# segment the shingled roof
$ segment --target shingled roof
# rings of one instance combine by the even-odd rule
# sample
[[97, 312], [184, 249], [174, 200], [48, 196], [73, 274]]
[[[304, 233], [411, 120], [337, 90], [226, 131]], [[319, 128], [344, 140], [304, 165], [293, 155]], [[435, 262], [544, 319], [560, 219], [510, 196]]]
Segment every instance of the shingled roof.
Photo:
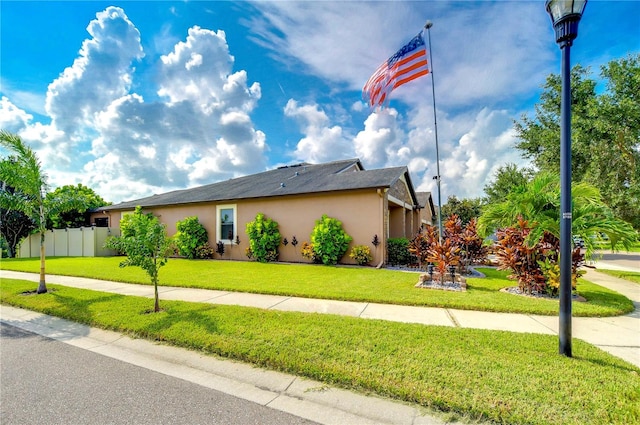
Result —
[[215, 202], [316, 193], [375, 188], [389, 188], [405, 174], [413, 198], [417, 205], [417, 199], [410, 180], [407, 167], [398, 167], [370, 170], [365, 171], [359, 159], [350, 159], [320, 164], [311, 164], [305, 163], [281, 167], [260, 173], [188, 189], [174, 191], [99, 208], [95, 211], [132, 209], [137, 206], [148, 207], [187, 204], [206, 202]]

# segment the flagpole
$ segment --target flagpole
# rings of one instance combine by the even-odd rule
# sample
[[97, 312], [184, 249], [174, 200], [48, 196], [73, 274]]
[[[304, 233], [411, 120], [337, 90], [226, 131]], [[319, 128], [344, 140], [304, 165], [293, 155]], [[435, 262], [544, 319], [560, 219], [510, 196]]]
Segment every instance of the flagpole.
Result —
[[441, 210], [442, 206], [441, 199], [441, 185], [440, 164], [438, 142], [437, 120], [435, 94], [435, 84], [433, 76], [433, 66], [431, 42], [430, 29], [434, 24], [429, 20], [425, 24], [428, 33], [429, 51], [430, 71], [432, 82], [432, 95], [433, 103], [434, 125], [435, 136], [436, 156], [437, 175], [433, 178], [436, 180], [438, 193], [437, 195], [438, 201], [438, 220], [439, 242], [442, 242], [442, 217]]

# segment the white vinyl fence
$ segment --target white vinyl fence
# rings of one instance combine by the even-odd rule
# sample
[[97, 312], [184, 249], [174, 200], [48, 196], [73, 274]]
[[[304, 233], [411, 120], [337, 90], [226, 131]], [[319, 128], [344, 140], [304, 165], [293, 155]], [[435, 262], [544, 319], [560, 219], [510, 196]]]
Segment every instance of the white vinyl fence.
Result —
[[[120, 236], [120, 229], [116, 228], [100, 227], [82, 227], [80, 228], [58, 229], [50, 230], [45, 233], [45, 250], [46, 256], [79, 256], [90, 257], [111, 256], [116, 254], [116, 252], [103, 247], [108, 236]], [[31, 235], [23, 240], [19, 247], [18, 254], [20, 258], [39, 257], [40, 253], [40, 233]]]

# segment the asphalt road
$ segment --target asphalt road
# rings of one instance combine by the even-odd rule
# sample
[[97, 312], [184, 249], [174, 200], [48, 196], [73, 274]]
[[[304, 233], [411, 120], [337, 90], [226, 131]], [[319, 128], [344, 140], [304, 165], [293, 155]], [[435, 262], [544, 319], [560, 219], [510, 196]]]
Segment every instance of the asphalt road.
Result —
[[596, 261], [603, 263], [601, 268], [606, 269], [607, 267], [605, 263], [614, 265], [618, 268], [622, 268], [628, 270], [635, 270], [640, 271], [640, 253], [630, 252], [618, 252], [614, 253], [605, 251], [599, 251], [595, 253]]
[[63, 424], [67, 425], [86, 424], [223, 424], [227, 425], [274, 424], [315, 424], [309, 421], [210, 389], [62, 343], [4, 324], [0, 324], [0, 420], [3, 425], [16, 424]]

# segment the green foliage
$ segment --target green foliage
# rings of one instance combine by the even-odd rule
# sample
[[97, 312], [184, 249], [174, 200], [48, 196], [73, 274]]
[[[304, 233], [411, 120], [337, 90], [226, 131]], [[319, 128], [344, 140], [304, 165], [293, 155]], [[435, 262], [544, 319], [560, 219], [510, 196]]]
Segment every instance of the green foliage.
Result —
[[198, 246], [195, 251], [195, 258], [200, 259], [209, 259], [213, 258], [214, 251], [213, 247], [208, 243], [210, 242], [207, 242], [202, 245]]
[[559, 294], [560, 284], [560, 267], [558, 263], [550, 261], [549, 258], [545, 258], [544, 261], [538, 261], [538, 264], [543, 275], [545, 279], [546, 287], [546, 293], [552, 296], [556, 296]]
[[120, 222], [121, 236], [109, 237], [105, 243], [105, 247], [125, 254], [128, 258], [120, 263], [120, 267], [134, 266], [142, 268], [151, 279], [155, 292], [155, 311], [159, 312], [158, 287], [158, 276], [160, 268], [164, 266], [173, 250], [172, 242], [166, 232], [166, 226], [160, 223], [157, 217], [150, 213], [144, 213], [139, 205], [133, 214], [125, 215]]
[[80, 227], [90, 225], [88, 212], [89, 210], [110, 204], [101, 197], [92, 189], [79, 183], [78, 185], [67, 185], [57, 188], [53, 191], [46, 194], [44, 201], [46, 210], [48, 211], [47, 224], [47, 228], [58, 229]]
[[352, 248], [349, 257], [355, 260], [358, 265], [365, 265], [371, 262], [372, 260], [371, 252], [369, 247], [365, 245], [357, 245]]
[[[590, 70], [577, 65], [571, 71], [572, 137], [572, 177], [575, 182], [584, 182], [593, 185], [601, 192], [604, 203], [608, 205], [616, 217], [632, 224], [636, 229], [640, 229], [640, 144], [640, 54], [635, 53], [608, 63], [601, 67], [600, 78], [590, 78]], [[548, 77], [533, 117], [523, 116], [515, 124], [516, 132], [520, 140], [516, 146], [526, 158], [530, 158], [539, 170], [555, 173], [559, 172], [559, 142], [561, 91], [561, 76], [554, 74]], [[606, 82], [606, 90], [601, 92], [596, 91], [597, 80]]]
[[[480, 234], [486, 236], [496, 229], [512, 226], [521, 217], [528, 222], [531, 229], [527, 236], [526, 243], [533, 247], [542, 238], [545, 232], [560, 238], [560, 190], [559, 177], [557, 174], [541, 172], [525, 186], [519, 188], [510, 194], [504, 202], [487, 205], [478, 221], [478, 230]], [[572, 234], [582, 236], [585, 242], [587, 259], [593, 252], [595, 242], [604, 235], [612, 248], [619, 243], [627, 250], [636, 240], [636, 233], [630, 224], [615, 217], [610, 209], [604, 204], [598, 189], [587, 183], [582, 182], [572, 185]]]
[[175, 243], [177, 247], [179, 255], [184, 256], [189, 259], [198, 258], [208, 258], [199, 256], [197, 252], [198, 248], [208, 244], [208, 236], [206, 228], [201, 224], [196, 216], [191, 216], [177, 222], [176, 225], [177, 232], [174, 238]]
[[0, 240], [5, 244], [3, 250], [3, 256], [6, 251], [6, 257], [13, 258], [17, 255], [17, 251], [22, 240], [30, 234], [35, 228], [34, 222], [25, 214], [23, 212], [10, 209], [0, 208]]
[[[0, 146], [10, 151], [14, 156], [0, 160], [0, 183], [3, 187], [0, 191], [0, 209], [10, 210], [22, 213], [31, 220], [35, 228], [40, 234], [40, 279], [37, 293], [43, 293], [47, 292], [45, 280], [45, 249], [44, 249], [47, 212], [45, 208], [44, 197], [48, 189], [47, 182], [47, 177], [35, 152], [17, 136], [1, 129], [0, 134]], [[6, 233], [5, 238], [11, 236]]]
[[519, 169], [516, 164], [509, 163], [499, 167], [493, 176], [493, 180], [483, 188], [486, 196], [484, 200], [484, 204], [490, 204], [503, 202], [510, 193], [516, 188], [525, 186], [534, 176], [534, 171], [529, 168], [525, 168]]
[[342, 222], [334, 218], [328, 217], [325, 213], [320, 220], [316, 220], [316, 224], [312, 232], [310, 237], [314, 252], [323, 264], [328, 265], [333, 265], [337, 264], [347, 251], [349, 244], [353, 239], [342, 229]]
[[480, 198], [466, 199], [459, 200], [456, 196], [452, 195], [448, 197], [447, 203], [443, 206], [441, 211], [442, 217], [449, 217], [453, 215], [457, 215], [463, 224], [468, 223], [472, 218], [476, 218], [480, 216], [483, 203]]
[[410, 242], [408, 238], [387, 238], [387, 249], [388, 263], [392, 265], [405, 265], [412, 264], [417, 262], [416, 258], [412, 256], [409, 250], [409, 246]]
[[281, 241], [281, 235], [278, 229], [278, 223], [270, 218], [265, 218], [264, 213], [258, 213], [253, 221], [246, 224], [246, 232], [249, 237], [250, 250], [253, 258], [260, 262], [264, 262], [277, 261], [279, 254], [279, 248]]

